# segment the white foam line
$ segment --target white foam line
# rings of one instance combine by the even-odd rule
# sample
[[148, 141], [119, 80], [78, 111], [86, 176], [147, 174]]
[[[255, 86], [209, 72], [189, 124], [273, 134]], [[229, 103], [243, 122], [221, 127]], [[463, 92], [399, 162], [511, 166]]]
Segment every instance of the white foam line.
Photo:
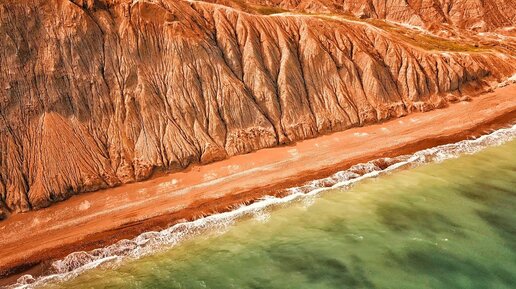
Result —
[[[267, 196], [249, 205], [242, 205], [234, 210], [212, 215], [189, 222], [180, 223], [158, 232], [149, 232], [143, 233], [131, 240], [122, 240], [110, 246], [86, 252], [75, 252], [60, 260], [53, 262], [52, 267], [55, 273], [50, 275], [34, 278], [30, 275], [25, 275], [19, 278], [16, 284], [6, 287], [11, 289], [18, 288], [29, 289], [51, 282], [60, 282], [72, 279], [86, 271], [97, 267], [103, 264], [119, 264], [126, 258], [134, 259], [172, 247], [180, 243], [184, 239], [198, 235], [209, 230], [228, 228], [237, 219], [245, 216], [259, 213], [268, 207], [291, 202], [298, 199], [312, 197], [324, 191], [350, 186], [365, 179], [372, 178], [391, 172], [407, 165], [416, 166], [431, 162], [440, 162], [446, 159], [456, 158], [465, 154], [472, 154], [488, 147], [500, 145], [516, 138], [516, 124], [511, 127], [502, 129], [472, 140], [466, 140], [451, 144], [444, 145], [416, 152], [412, 155], [401, 156], [394, 159], [398, 161], [383, 170], [376, 165], [374, 161], [353, 166], [347, 170], [339, 172], [327, 178], [313, 181], [303, 186], [289, 189], [291, 193], [283, 197]], [[366, 172], [362, 176], [354, 171], [358, 169]], [[331, 185], [326, 187], [324, 182], [335, 182]], [[394, 160], [386, 158], [382, 160]]]

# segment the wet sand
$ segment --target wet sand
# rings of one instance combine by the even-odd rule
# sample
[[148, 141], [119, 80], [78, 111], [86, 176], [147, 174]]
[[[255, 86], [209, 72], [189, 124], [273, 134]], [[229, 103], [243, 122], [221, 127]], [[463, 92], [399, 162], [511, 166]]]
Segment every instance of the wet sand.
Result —
[[52, 261], [75, 251], [89, 250], [111, 244], [121, 239], [134, 237], [143, 232], [162, 229], [176, 223], [231, 209], [243, 203], [249, 203], [266, 195], [280, 195], [285, 193], [284, 189], [300, 185], [310, 180], [322, 178], [349, 167], [354, 164], [380, 158], [412, 153], [419, 150], [480, 135], [492, 130], [506, 126], [516, 121], [516, 83], [478, 97], [469, 102], [456, 103], [446, 108], [424, 113], [417, 113], [382, 123], [331, 134], [285, 146], [262, 150], [249, 154], [232, 157], [226, 160], [206, 165], [194, 166], [182, 172], [168, 174], [146, 181], [72, 197], [68, 200], [38, 211], [12, 215], [7, 220], [0, 222], [0, 279], [0, 285], [11, 283], [21, 274], [29, 273], [35, 275], [43, 273]]

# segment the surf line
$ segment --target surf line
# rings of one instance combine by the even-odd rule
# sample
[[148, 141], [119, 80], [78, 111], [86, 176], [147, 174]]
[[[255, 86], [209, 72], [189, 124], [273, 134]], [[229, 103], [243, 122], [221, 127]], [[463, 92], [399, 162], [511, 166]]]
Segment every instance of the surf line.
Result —
[[192, 221], [179, 223], [160, 231], [145, 232], [130, 240], [126, 239], [118, 241], [112, 245], [88, 251], [74, 252], [62, 259], [53, 262], [50, 268], [50, 274], [35, 278], [30, 275], [25, 275], [19, 278], [16, 283], [6, 287], [10, 289], [25, 289], [34, 288], [49, 283], [66, 281], [74, 278], [87, 271], [102, 265], [111, 265], [115, 267], [125, 260], [137, 259], [155, 253], [172, 248], [188, 238], [194, 237], [206, 232], [215, 230], [223, 232], [239, 219], [246, 216], [260, 216], [266, 209], [298, 200], [313, 198], [322, 192], [334, 189], [346, 189], [363, 180], [376, 177], [405, 168], [412, 168], [429, 163], [435, 163], [469, 154], [474, 154], [486, 148], [501, 145], [510, 141], [516, 139], [516, 124], [510, 127], [500, 129], [473, 139], [464, 140], [454, 143], [442, 145], [419, 151], [411, 155], [404, 155], [393, 158], [383, 158], [355, 165], [346, 170], [338, 172], [329, 177], [312, 181], [302, 186], [287, 189], [287, 193], [284, 197], [266, 196], [248, 205], [242, 205], [233, 210], [208, 216]]

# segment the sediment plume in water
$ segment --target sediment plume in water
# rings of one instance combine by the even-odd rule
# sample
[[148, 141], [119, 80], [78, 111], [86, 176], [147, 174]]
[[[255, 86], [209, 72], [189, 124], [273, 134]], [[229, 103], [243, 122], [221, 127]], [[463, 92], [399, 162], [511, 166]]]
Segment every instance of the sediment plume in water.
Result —
[[75, 252], [60, 260], [53, 262], [48, 275], [35, 278], [30, 275], [24, 275], [8, 288], [33, 288], [51, 282], [65, 281], [73, 278], [86, 271], [101, 266], [115, 266], [124, 260], [134, 259], [163, 250], [169, 249], [187, 239], [211, 231], [224, 232], [238, 219], [248, 216], [261, 216], [266, 209], [297, 200], [309, 200], [323, 191], [339, 188], [347, 188], [360, 181], [368, 178], [372, 178], [403, 168], [411, 168], [427, 163], [439, 162], [466, 154], [473, 154], [486, 148], [503, 144], [516, 138], [516, 124], [511, 127], [501, 129], [475, 139], [435, 147], [417, 152], [411, 155], [404, 155], [393, 158], [383, 158], [360, 164], [355, 165], [344, 171], [340, 171], [329, 177], [312, 181], [302, 186], [288, 189], [288, 194], [283, 197], [265, 197], [249, 205], [243, 205], [234, 210], [209, 216], [190, 222], [180, 223], [158, 232], [146, 232], [130, 240], [122, 240], [112, 245], [87, 252]]

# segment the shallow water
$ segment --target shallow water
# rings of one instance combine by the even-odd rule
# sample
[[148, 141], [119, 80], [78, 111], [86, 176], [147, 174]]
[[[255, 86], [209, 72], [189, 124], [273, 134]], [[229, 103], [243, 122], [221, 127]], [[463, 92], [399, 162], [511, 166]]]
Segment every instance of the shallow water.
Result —
[[66, 282], [47, 284], [45, 288], [413, 288], [516, 288], [516, 140], [501, 146], [488, 148], [476, 154], [400, 171], [363, 181], [351, 188], [331, 190], [310, 198], [305, 198], [256, 212], [227, 226], [216, 227], [186, 240], [171, 249], [134, 260], [124, 260], [92, 269]]

